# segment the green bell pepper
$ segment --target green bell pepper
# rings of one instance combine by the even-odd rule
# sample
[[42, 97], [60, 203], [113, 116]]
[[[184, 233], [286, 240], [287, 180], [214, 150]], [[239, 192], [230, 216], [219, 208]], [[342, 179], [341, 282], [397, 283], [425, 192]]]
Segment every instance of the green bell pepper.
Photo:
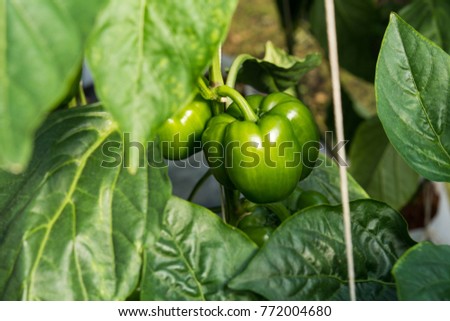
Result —
[[245, 202], [244, 205], [245, 210], [244, 214], [239, 221], [237, 227], [248, 235], [258, 246], [262, 246], [269, 238], [280, 222], [277, 216], [264, 207], [253, 204], [249, 202]]
[[174, 116], [166, 120], [158, 130], [158, 133], [161, 144], [162, 154], [165, 159], [176, 160], [184, 159], [201, 150], [201, 137], [207, 122], [212, 116], [209, 102], [201, 97], [200, 95], [197, 95], [194, 100], [181, 109], [176, 112]]
[[323, 194], [317, 191], [313, 190], [304, 190], [297, 186], [294, 191], [290, 194], [288, 198], [287, 198], [281, 202], [291, 213], [295, 213], [298, 211], [311, 206], [330, 204], [328, 198]]
[[317, 144], [318, 136], [316, 126], [309, 111], [297, 98], [281, 93], [275, 93], [267, 96], [255, 95], [247, 97], [247, 109], [243, 109], [242, 102], [231, 104], [226, 112], [213, 117], [209, 122], [203, 134], [202, 143], [206, 158], [216, 179], [227, 188], [236, 188], [249, 200], [256, 203], [270, 203], [279, 201], [287, 197], [294, 189], [300, 179], [306, 177], [303, 173], [305, 158], [302, 154], [303, 145], [311, 140]]
[[302, 191], [297, 200], [297, 208], [298, 210], [312, 206], [316, 206], [325, 204], [329, 204], [329, 202], [326, 196], [325, 196], [319, 192], [312, 190], [308, 190], [306, 191]]
[[319, 141], [320, 137], [318, 129], [313, 116], [309, 109], [299, 100], [292, 96], [285, 93], [278, 92], [269, 95], [261, 102], [261, 112], [264, 113], [270, 111], [274, 113], [287, 116], [292, 125], [296, 137], [302, 146], [302, 162], [304, 166], [300, 180], [302, 180], [310, 174], [315, 164], [319, 154], [320, 145]]

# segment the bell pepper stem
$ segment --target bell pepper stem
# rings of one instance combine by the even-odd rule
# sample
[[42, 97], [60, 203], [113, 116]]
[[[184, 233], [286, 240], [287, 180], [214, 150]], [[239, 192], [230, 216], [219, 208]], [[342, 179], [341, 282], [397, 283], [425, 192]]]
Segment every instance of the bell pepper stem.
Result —
[[80, 81], [76, 95], [74, 96], [68, 104], [68, 108], [72, 108], [74, 107], [87, 105], [87, 102], [83, 87], [82, 82]]
[[191, 202], [201, 187], [212, 174], [212, 170], [208, 170], [197, 182], [193, 188], [187, 200]]
[[[221, 70], [221, 47], [219, 47], [213, 57], [211, 65], [209, 71], [209, 88], [213, 88], [224, 85], [224, 82]], [[215, 116], [225, 111], [225, 104], [217, 99], [212, 102], [212, 111], [214, 116]]]
[[236, 226], [239, 217], [237, 211], [239, 207], [239, 199], [240, 193], [238, 190], [230, 189], [226, 187], [222, 186], [223, 190], [224, 198], [224, 218], [225, 222], [233, 226]]
[[241, 54], [236, 57], [232, 64], [228, 73], [226, 84], [228, 86], [232, 88], [236, 87], [235, 86], [237, 77], [239, 70], [245, 61], [250, 59], [254, 59], [254, 57], [248, 54]]
[[81, 106], [82, 105], [87, 105], [87, 101], [83, 86], [82, 82], [80, 81], [79, 87], [79, 91], [78, 93]]
[[291, 216], [290, 212], [288, 210], [283, 204], [278, 202], [279, 203], [273, 203], [263, 204], [264, 208], [265, 207], [277, 215], [277, 216], [280, 220], [282, 222]]
[[72, 98], [67, 105], [68, 109], [69, 108], [77, 107], [78, 105], [78, 100], [76, 96]]
[[212, 62], [210, 69], [210, 85], [212, 88], [220, 86], [224, 84], [224, 81], [222, 76], [221, 67], [221, 47], [219, 47], [213, 57]]
[[218, 100], [222, 97], [220, 97], [213, 91], [211, 89], [207, 84], [208, 80], [204, 77], [202, 76], [198, 78], [197, 83], [197, 87], [202, 97], [207, 100], [211, 100], [211, 103], [213, 115], [217, 115], [224, 112], [224, 104]]
[[218, 98], [218, 96], [208, 87], [207, 83], [207, 79], [203, 76], [202, 76], [198, 78], [197, 83], [197, 87], [202, 97], [207, 100], [217, 100]]
[[240, 110], [245, 120], [255, 122], [258, 120], [258, 116], [257, 116], [243, 96], [236, 90], [226, 85], [222, 85], [214, 89], [217, 95], [223, 97], [229, 97], [236, 103]]

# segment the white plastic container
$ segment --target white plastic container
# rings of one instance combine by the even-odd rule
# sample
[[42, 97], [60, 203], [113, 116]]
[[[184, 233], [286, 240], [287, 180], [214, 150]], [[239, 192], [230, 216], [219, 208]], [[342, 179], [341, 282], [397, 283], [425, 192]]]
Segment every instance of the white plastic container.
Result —
[[439, 196], [439, 201], [438, 206], [437, 213], [426, 227], [422, 228], [415, 229], [410, 231], [411, 236], [414, 240], [418, 242], [428, 240], [434, 243], [439, 244], [450, 244], [450, 204], [448, 194], [444, 183], [433, 183]]

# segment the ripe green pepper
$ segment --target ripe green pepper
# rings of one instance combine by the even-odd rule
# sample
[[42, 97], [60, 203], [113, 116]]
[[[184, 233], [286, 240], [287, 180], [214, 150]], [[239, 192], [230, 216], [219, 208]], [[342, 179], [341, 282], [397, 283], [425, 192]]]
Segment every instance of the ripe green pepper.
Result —
[[256, 203], [268, 203], [280, 201], [288, 196], [294, 189], [298, 181], [303, 177], [302, 172], [303, 167], [302, 146], [311, 138], [317, 143], [318, 136], [315, 124], [309, 111], [299, 100], [287, 94], [275, 93], [267, 96], [255, 95], [247, 97], [247, 101], [255, 117], [253, 117], [234, 102], [226, 112], [212, 118], [208, 124], [203, 135], [202, 143], [206, 158], [216, 179], [223, 185], [229, 188], [235, 188], [242, 192], [247, 199]]
[[297, 209], [302, 209], [307, 207], [321, 205], [325, 204], [329, 204], [327, 197], [320, 193], [316, 191], [312, 190], [308, 190], [306, 191], [302, 191], [297, 200]]
[[250, 227], [248, 228], [243, 228], [242, 231], [247, 234], [248, 237], [260, 247], [268, 240], [275, 229], [272, 227]]
[[174, 116], [166, 120], [158, 130], [163, 157], [172, 160], [177, 160], [184, 159], [201, 150], [201, 137], [207, 122], [212, 117], [210, 106], [208, 101], [203, 99], [200, 95], [197, 95], [194, 100], [180, 110], [176, 112]]
[[294, 213], [307, 207], [326, 204], [329, 204], [327, 197], [321, 193], [314, 190], [304, 190], [299, 187], [297, 187], [291, 195], [286, 199], [282, 202], [291, 213]]
[[302, 146], [302, 161], [304, 166], [300, 180], [302, 180], [310, 174], [315, 164], [319, 154], [320, 143], [319, 142], [320, 137], [318, 129], [313, 116], [309, 109], [299, 100], [292, 96], [281, 92], [268, 95], [261, 103], [261, 112], [266, 112], [271, 110], [276, 106], [276, 113], [284, 115], [287, 115], [293, 127], [295, 135]]
[[237, 227], [247, 234], [258, 246], [262, 246], [269, 238], [273, 232], [280, 223], [279, 219], [271, 212], [267, 209], [261, 206], [257, 206], [256, 204], [252, 204], [249, 202], [243, 205], [246, 209], [244, 216], [240, 220]]

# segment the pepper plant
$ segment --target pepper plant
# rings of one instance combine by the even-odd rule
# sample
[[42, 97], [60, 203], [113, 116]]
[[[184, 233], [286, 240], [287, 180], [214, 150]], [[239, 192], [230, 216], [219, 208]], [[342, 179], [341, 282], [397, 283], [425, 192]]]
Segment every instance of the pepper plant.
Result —
[[[220, 48], [237, 4], [237, 0], [141, 1], [101, 0], [27, 1], [3, 1], [0, 50], [0, 298], [10, 300], [305, 300], [348, 299], [348, 282], [337, 162], [318, 150], [319, 133], [310, 110], [296, 97], [287, 93], [305, 73], [320, 64], [320, 55], [313, 54], [303, 58], [294, 57], [268, 43], [262, 60], [246, 54], [236, 57], [224, 80], [220, 66]], [[446, 133], [449, 73], [449, 56], [393, 14], [381, 52], [377, 72], [377, 89], [381, 121], [390, 140], [412, 167], [424, 175], [449, 167]], [[358, 299], [362, 300], [407, 298], [408, 257], [417, 258], [404, 218], [391, 206], [373, 199], [349, 174], [349, 191]], [[212, 174], [223, 187], [223, 207], [219, 213], [172, 195], [165, 158], [183, 159], [200, 149], [204, 151]], [[387, 115], [402, 112], [402, 105], [417, 110], [400, 119], [412, 125], [415, 115], [426, 116], [409, 135], [423, 129], [429, 139], [416, 154], [395, 138], [411, 128], [391, 124]], [[99, 103], [86, 104], [82, 89], [75, 90], [84, 56], [92, 72]], [[257, 88], [262, 94], [245, 97], [235, 88], [238, 81]], [[407, 89], [395, 78], [423, 80], [423, 86]], [[433, 57], [440, 66], [430, 71], [421, 65], [425, 57]], [[418, 93], [421, 98], [411, 103], [406, 93]], [[401, 65], [412, 56], [418, 64]], [[391, 269], [407, 250], [406, 258], [397, 263], [392, 276]], [[437, 161], [430, 164], [424, 157], [428, 155]], [[239, 148], [226, 148], [236, 142]]]

